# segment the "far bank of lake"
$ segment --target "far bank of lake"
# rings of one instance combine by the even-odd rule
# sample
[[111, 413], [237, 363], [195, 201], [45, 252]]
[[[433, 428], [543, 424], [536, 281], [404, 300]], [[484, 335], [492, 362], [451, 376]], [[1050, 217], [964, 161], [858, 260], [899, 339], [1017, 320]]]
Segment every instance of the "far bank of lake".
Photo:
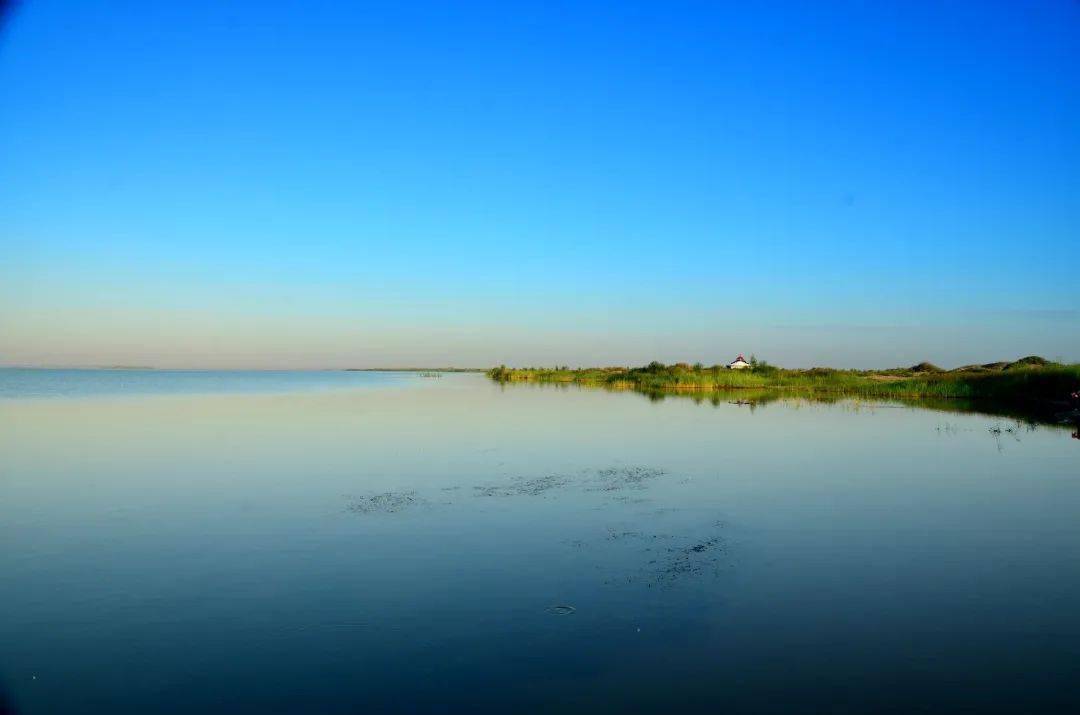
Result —
[[946, 371], [926, 362], [912, 367], [881, 370], [844, 370], [818, 367], [804, 370], [783, 369], [764, 363], [737, 371], [718, 364], [710, 367], [680, 363], [669, 365], [655, 362], [643, 367], [555, 368], [494, 368], [486, 374], [501, 383], [573, 384], [619, 390], [633, 390], [657, 397], [679, 394], [719, 399], [728, 392], [743, 401], [758, 402], [793, 396], [826, 400], [844, 398], [884, 399], [946, 410], [975, 410], [1049, 423], [1080, 424], [1080, 364], [1056, 364], [1034, 355], [1019, 360], [966, 366]]

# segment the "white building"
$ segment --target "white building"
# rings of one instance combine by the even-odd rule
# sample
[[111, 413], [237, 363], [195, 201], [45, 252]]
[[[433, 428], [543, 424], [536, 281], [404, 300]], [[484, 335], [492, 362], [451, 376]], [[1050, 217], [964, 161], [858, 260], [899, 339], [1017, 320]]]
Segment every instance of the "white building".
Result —
[[737, 358], [733, 362], [729, 363], [728, 368], [731, 369], [745, 369], [751, 367], [750, 363], [745, 360], [742, 354], [739, 354]]

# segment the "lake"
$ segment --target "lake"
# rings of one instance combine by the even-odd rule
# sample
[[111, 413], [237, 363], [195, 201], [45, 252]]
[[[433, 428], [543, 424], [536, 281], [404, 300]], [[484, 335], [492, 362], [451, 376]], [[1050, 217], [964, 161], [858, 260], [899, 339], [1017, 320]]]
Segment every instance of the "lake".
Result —
[[778, 401], [757, 407], [591, 390], [496, 384], [477, 374], [447, 374], [437, 380], [406, 373], [0, 370], [0, 713], [501, 713], [1078, 712], [1080, 702], [1080, 444], [1065, 428], [1023, 425], [1004, 418], [862, 402]]

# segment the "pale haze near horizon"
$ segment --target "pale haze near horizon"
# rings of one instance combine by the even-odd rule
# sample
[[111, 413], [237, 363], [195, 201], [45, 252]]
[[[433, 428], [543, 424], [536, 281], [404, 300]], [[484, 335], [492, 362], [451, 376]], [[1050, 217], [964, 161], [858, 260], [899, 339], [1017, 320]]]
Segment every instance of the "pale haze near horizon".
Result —
[[1080, 215], [1080, 5], [878, 3], [839, 9], [792, 2], [764, 8], [625, 3], [525, 10], [482, 3], [348, 9], [329, 4], [247, 3], [144, 7], [25, 2], [0, 33], [0, 365], [243, 368], [641, 364], [651, 360], [723, 363], [744, 352], [783, 366], [892, 367], [928, 360], [946, 367], [1034, 355], [1080, 361], [1080, 310], [1076, 309]]

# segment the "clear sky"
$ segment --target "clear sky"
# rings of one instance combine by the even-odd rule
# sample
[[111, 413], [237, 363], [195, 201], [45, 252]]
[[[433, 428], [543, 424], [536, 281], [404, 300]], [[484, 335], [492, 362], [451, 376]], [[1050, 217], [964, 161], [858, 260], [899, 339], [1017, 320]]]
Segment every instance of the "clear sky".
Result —
[[894, 366], [926, 359], [948, 366], [1031, 354], [1080, 361], [1080, 3], [1070, 0], [939, 2], [334, 2], [89, 2], [24, 0], [0, 30], [0, 364], [291, 367], [422, 365], [638, 364], [649, 360], [725, 362], [744, 351], [786, 366]]

